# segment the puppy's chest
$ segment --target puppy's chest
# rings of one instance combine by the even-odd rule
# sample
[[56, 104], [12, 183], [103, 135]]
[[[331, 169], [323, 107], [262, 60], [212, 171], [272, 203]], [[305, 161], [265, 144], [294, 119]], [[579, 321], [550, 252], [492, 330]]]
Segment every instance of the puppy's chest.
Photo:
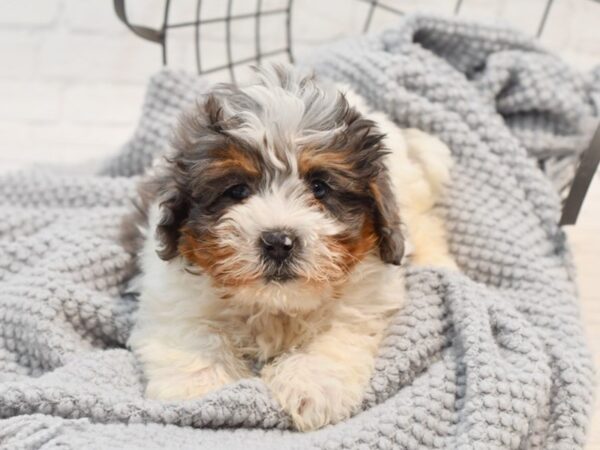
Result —
[[327, 321], [326, 317], [297, 316], [293, 317], [282, 314], [262, 314], [241, 318], [236, 326], [229, 329], [229, 338], [240, 355], [247, 358], [264, 362], [282, 354], [307, 345], [315, 335], [327, 327]]

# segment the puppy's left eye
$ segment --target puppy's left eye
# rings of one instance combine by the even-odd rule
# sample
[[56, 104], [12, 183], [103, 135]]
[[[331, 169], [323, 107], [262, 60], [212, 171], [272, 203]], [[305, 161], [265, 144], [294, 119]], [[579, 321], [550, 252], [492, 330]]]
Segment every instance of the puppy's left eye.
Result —
[[251, 194], [250, 187], [246, 184], [239, 184], [231, 187], [225, 191], [225, 195], [235, 200], [242, 200], [248, 198]]
[[310, 182], [311, 189], [315, 198], [320, 199], [324, 198], [328, 193], [330, 190], [330, 188], [324, 181], [320, 180], [314, 180]]

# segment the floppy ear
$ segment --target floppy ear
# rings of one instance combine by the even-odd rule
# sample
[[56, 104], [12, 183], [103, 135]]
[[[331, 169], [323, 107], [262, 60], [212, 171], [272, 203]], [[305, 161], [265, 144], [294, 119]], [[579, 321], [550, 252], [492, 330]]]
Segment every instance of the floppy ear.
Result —
[[389, 178], [386, 170], [380, 170], [377, 176], [370, 184], [370, 188], [374, 206], [374, 218], [375, 230], [379, 239], [380, 258], [386, 263], [400, 265], [404, 252], [404, 238], [401, 231], [400, 220], [396, 200], [391, 188]]
[[156, 236], [161, 246], [157, 251], [158, 255], [164, 260], [169, 260], [178, 255], [179, 242], [181, 235], [181, 230], [189, 216], [190, 204], [188, 195], [184, 189], [184, 185], [177, 178], [182, 175], [175, 170], [170, 170], [158, 180], [158, 193], [160, 213], [160, 218], [157, 224], [156, 231]]
[[175, 151], [171, 156], [166, 158], [166, 165], [154, 181], [160, 209], [160, 218], [156, 228], [156, 236], [160, 244], [160, 248], [157, 252], [162, 259], [169, 260], [178, 255], [179, 242], [182, 235], [182, 230], [188, 220], [191, 208], [192, 170], [202, 158], [203, 149], [208, 145], [224, 145], [225, 138], [221, 133], [222, 111], [220, 103], [213, 94], [209, 94], [202, 103], [198, 103], [195, 108], [183, 114], [180, 119], [172, 144]]

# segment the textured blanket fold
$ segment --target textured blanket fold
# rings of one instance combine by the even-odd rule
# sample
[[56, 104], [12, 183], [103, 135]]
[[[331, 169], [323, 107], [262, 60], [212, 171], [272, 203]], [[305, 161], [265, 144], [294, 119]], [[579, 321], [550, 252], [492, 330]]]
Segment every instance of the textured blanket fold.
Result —
[[135, 315], [136, 301], [122, 291], [132, 263], [116, 241], [121, 217], [129, 208], [138, 178], [166, 148], [179, 111], [190, 106], [207, 87], [193, 76], [163, 71], [151, 79], [140, 124], [132, 139], [94, 175], [64, 175], [40, 170], [0, 175], [0, 448], [225, 448], [230, 449], [281, 448], [456, 448], [571, 449], [583, 447], [593, 395], [593, 369], [581, 327], [574, 283], [574, 273], [564, 234], [558, 226], [560, 202], [556, 191], [586, 145], [598, 114], [600, 70], [588, 77], [576, 74], [555, 57], [514, 32], [429, 17], [408, 17], [384, 34], [350, 39], [325, 48], [305, 62], [323, 76], [352, 84], [357, 91], [402, 126], [417, 127], [438, 136], [449, 145], [456, 161], [448, 194], [440, 208], [448, 226], [450, 245], [461, 272], [406, 267], [408, 305], [395, 317], [383, 344], [362, 410], [348, 421], [306, 434], [289, 431], [290, 423], [259, 378], [244, 380], [198, 400], [164, 403], [144, 399], [144, 376], [125, 344]]

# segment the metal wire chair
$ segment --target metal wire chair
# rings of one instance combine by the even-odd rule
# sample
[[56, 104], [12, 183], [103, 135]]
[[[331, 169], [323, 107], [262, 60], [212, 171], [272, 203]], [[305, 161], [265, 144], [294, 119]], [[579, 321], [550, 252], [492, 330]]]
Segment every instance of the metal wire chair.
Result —
[[[144, 39], [160, 44], [162, 49], [162, 65], [168, 65], [168, 51], [167, 42], [170, 30], [193, 27], [194, 31], [194, 44], [196, 68], [198, 74], [207, 74], [227, 70], [232, 81], [236, 80], [235, 68], [252, 63], [260, 64], [263, 59], [280, 54], [286, 54], [290, 62], [293, 61], [291, 31], [291, 20], [293, 0], [287, 0], [286, 7], [270, 9], [263, 9], [263, 0], [257, 0], [255, 13], [233, 14], [234, 0], [227, 0], [227, 11], [224, 17], [208, 18], [202, 18], [202, 0], [197, 0], [195, 11], [195, 19], [191, 21], [175, 22], [170, 22], [171, 0], [166, 0], [162, 26], [159, 30], [131, 24], [127, 17], [124, 0], [114, 0], [114, 7], [117, 15], [133, 33]], [[203, 63], [200, 45], [200, 32], [203, 25], [222, 23], [225, 28], [225, 38], [227, 58], [227, 64], [207, 67]], [[255, 26], [255, 37], [254, 41], [255, 51], [253, 56], [234, 60], [232, 48], [232, 23], [253, 18]], [[264, 51], [261, 44], [261, 31], [262, 19], [269, 16], [279, 16], [285, 21], [286, 41], [282, 47], [274, 50]]]
[[[170, 61], [167, 43], [171, 34], [176, 30], [193, 29], [194, 43], [195, 69], [199, 75], [226, 72], [231, 81], [236, 82], [236, 69], [252, 63], [259, 64], [265, 59], [275, 56], [284, 56], [292, 63], [294, 58], [292, 32], [293, 0], [282, 0], [282, 6], [275, 8], [264, 8], [265, 0], [256, 0], [255, 11], [244, 13], [234, 13], [234, 0], [227, 0], [225, 15], [207, 18], [203, 13], [203, 0], [196, 0], [194, 19], [187, 21], [177, 21], [172, 18], [172, 0], [166, 0], [161, 28], [156, 29], [133, 24], [129, 21], [124, 0], [113, 0], [115, 12], [120, 20], [137, 36], [160, 45], [163, 65], [168, 66]], [[600, 125], [589, 147], [582, 155], [574, 176], [566, 185], [560, 187], [563, 203], [561, 225], [575, 224], [584, 199], [600, 161]], [[222, 24], [224, 28], [226, 64], [209, 65], [205, 63], [201, 49], [201, 31], [204, 26]], [[242, 21], [254, 21], [253, 55], [236, 59], [233, 54], [232, 33], [233, 25]], [[282, 21], [285, 31], [284, 40], [279, 47], [266, 51], [262, 41], [261, 28], [266, 17], [278, 18]], [[404, 11], [380, 0], [356, 0], [369, 5], [362, 29], [364, 33], [369, 31], [372, 25], [374, 15], [379, 12], [400, 16], [404, 15]], [[536, 37], [542, 35], [555, 0], [546, 0], [541, 17], [536, 28]], [[453, 14], [458, 15], [467, 0], [455, 0]]]
[[[125, 0], [113, 0], [115, 11], [120, 20], [134, 33], [144, 39], [160, 44], [162, 51], [162, 65], [168, 65], [169, 59], [167, 43], [170, 32], [176, 29], [194, 28], [194, 42], [196, 69], [199, 74], [204, 74], [227, 70], [232, 81], [236, 79], [235, 68], [252, 63], [259, 63], [264, 59], [275, 55], [286, 54], [289, 61], [293, 62], [292, 21], [293, 0], [286, 0], [285, 5], [277, 8], [265, 9], [263, 0], [256, 0], [255, 10], [249, 13], [233, 14], [234, 0], [227, 0], [227, 6], [225, 16], [208, 18], [203, 17], [203, 0], [196, 0], [195, 15], [194, 20], [186, 21], [171, 21], [172, 0], [165, 0], [165, 5], [161, 29], [154, 29], [143, 26], [132, 24], [128, 19], [125, 6]], [[225, 38], [227, 57], [227, 64], [208, 67], [203, 63], [200, 45], [200, 33], [202, 26], [222, 23], [225, 29]], [[255, 27], [254, 40], [254, 55], [250, 57], [234, 59], [232, 49], [232, 25], [240, 20], [254, 20]], [[278, 16], [285, 22], [285, 41], [278, 49], [267, 51], [262, 50], [261, 33], [262, 19], [271, 16]], [[369, 5], [363, 27], [363, 33], [370, 29], [375, 12], [379, 11], [400, 16], [406, 14], [402, 10], [380, 0], [357, 0]], [[547, 22], [554, 0], [546, 0], [541, 18], [538, 24], [536, 36], [541, 36]], [[459, 15], [466, 0], [456, 0], [453, 9], [455, 15]]]

